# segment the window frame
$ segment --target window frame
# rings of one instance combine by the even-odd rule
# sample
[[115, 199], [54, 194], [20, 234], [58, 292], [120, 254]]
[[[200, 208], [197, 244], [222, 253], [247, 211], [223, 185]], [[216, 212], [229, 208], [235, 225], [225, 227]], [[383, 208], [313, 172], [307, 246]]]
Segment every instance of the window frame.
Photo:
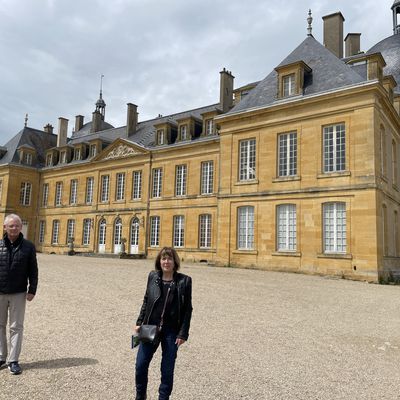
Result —
[[250, 251], [255, 249], [255, 206], [239, 206], [237, 209], [237, 250]]
[[[327, 202], [322, 204], [322, 219], [323, 225], [322, 229], [323, 237], [323, 254], [347, 254], [347, 206], [345, 202], [335, 201]], [[328, 208], [332, 208], [331, 216], [327, 217]], [[332, 245], [328, 246], [327, 241], [329, 240], [333, 240]], [[331, 220], [333, 220], [331, 224], [327, 223]], [[344, 223], [340, 224], [341, 219]], [[338, 243], [341, 239], [342, 243]], [[343, 250], [339, 250], [340, 247]], [[338, 209], [340, 205], [340, 209]]]
[[253, 181], [256, 179], [256, 147], [257, 143], [255, 138], [251, 138], [247, 139], [239, 140], [239, 157], [238, 164], [239, 168], [238, 173], [238, 177], [240, 182]]
[[[346, 146], [347, 135], [346, 134], [346, 123], [334, 123], [336, 124], [327, 125], [323, 127], [322, 132], [323, 139], [322, 143], [323, 155], [323, 173], [326, 174], [342, 172], [346, 171], [346, 167], [347, 163], [346, 156], [347, 151]], [[342, 134], [342, 138], [340, 140], [340, 144], [337, 143], [339, 134]], [[327, 131], [332, 128], [332, 132]], [[332, 137], [327, 137], [328, 135], [332, 135]], [[338, 163], [338, 156], [340, 160]], [[338, 129], [339, 127], [344, 129]], [[330, 141], [332, 145], [329, 144]]]

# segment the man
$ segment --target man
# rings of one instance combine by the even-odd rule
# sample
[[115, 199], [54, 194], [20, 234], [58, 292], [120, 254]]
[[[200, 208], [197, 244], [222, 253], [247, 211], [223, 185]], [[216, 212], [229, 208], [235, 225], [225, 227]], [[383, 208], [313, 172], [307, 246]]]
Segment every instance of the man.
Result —
[[[21, 231], [22, 227], [22, 222], [20, 217], [15, 214], [9, 214], [4, 221], [4, 227], [5, 233], [3, 238], [0, 242], [0, 368], [6, 364], [8, 355], [8, 368], [12, 375], [16, 375], [21, 374], [22, 370], [18, 362], [22, 344], [23, 328], [26, 300], [32, 301], [36, 293], [38, 278], [38, 271], [35, 246], [29, 241], [23, 238]], [[8, 315], [9, 317], [10, 343], [10, 352], [8, 353], [6, 330]]]

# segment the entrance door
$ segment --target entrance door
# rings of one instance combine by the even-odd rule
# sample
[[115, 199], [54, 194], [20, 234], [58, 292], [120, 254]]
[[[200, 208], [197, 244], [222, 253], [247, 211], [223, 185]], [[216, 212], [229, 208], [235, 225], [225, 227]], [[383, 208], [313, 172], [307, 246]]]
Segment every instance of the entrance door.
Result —
[[103, 218], [103, 220], [101, 220], [99, 227], [99, 234], [98, 249], [99, 253], [105, 253], [106, 237], [106, 222]]
[[117, 218], [115, 222], [114, 233], [114, 253], [117, 254], [121, 253], [122, 249], [122, 220], [119, 218]]
[[133, 254], [138, 254], [139, 244], [139, 222], [138, 218], [133, 218], [131, 224], [131, 229], [130, 248], [130, 253]]

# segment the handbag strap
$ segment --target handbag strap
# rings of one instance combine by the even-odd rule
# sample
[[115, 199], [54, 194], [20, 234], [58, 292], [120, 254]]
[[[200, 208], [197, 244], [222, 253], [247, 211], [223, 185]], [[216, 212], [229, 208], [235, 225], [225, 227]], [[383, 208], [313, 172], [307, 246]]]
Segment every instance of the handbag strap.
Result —
[[171, 289], [172, 283], [171, 283], [168, 289], [166, 297], [164, 304], [163, 309], [161, 316], [160, 325], [159, 324], [160, 329], [162, 328], [163, 324], [163, 320], [165, 312], [168, 299]]

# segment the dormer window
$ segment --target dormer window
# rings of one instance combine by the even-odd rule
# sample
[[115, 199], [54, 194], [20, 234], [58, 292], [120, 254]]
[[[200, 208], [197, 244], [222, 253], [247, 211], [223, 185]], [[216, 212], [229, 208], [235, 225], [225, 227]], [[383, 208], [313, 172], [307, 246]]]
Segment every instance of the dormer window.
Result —
[[295, 94], [295, 75], [294, 73], [289, 75], [283, 76], [283, 97], [286, 97], [291, 96]]
[[90, 157], [92, 157], [96, 156], [97, 152], [97, 145], [95, 144], [91, 144], [90, 147]]
[[157, 144], [160, 145], [164, 145], [165, 143], [165, 133], [164, 129], [161, 129], [157, 131]]
[[73, 158], [76, 160], [80, 160], [81, 158], [81, 150], [80, 148], [76, 148], [74, 154], [75, 157]]
[[52, 166], [53, 162], [53, 158], [52, 154], [47, 154], [46, 159], [46, 167]]
[[65, 164], [66, 162], [66, 151], [64, 150], [65, 151], [61, 151], [60, 156], [60, 162], [61, 164]]
[[25, 152], [24, 151], [23, 158], [23, 164], [30, 165], [32, 165], [32, 162], [33, 158], [31, 153]]
[[214, 123], [213, 119], [209, 119], [205, 121], [206, 131], [206, 135], [208, 136], [213, 135], [214, 131]]
[[180, 128], [180, 140], [187, 140], [188, 138], [187, 125], [182, 125]]

